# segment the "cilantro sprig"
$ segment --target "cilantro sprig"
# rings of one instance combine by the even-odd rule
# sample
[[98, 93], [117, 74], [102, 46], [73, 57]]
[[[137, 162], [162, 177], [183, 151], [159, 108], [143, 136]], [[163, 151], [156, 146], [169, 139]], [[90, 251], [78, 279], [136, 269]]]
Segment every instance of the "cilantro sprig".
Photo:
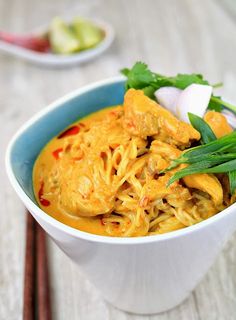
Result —
[[[121, 73], [127, 77], [125, 88], [127, 90], [130, 88], [139, 89], [143, 90], [146, 95], [155, 100], [154, 92], [160, 88], [166, 86], [172, 86], [180, 89], [184, 89], [188, 86], [194, 83], [197, 84], [209, 85], [209, 82], [200, 74], [178, 74], [174, 77], [168, 77], [151, 71], [145, 63], [141, 62], [136, 62], [131, 69], [125, 68], [121, 70]], [[220, 112], [225, 108], [229, 109], [235, 113], [236, 113], [236, 106], [224, 101], [219, 96], [212, 95], [207, 109], [214, 110]], [[214, 89], [222, 85], [222, 83], [218, 83], [214, 85], [212, 85]]]

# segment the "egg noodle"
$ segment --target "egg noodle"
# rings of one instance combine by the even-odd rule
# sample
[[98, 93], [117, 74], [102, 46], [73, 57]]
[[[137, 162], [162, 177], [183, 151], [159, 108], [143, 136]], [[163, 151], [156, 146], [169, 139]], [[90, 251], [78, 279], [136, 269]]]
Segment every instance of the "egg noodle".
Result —
[[190, 125], [180, 121], [168, 111], [147, 97], [139, 90], [130, 89], [126, 94], [124, 105], [105, 109], [89, 116], [74, 124], [63, 133], [49, 142], [37, 159], [34, 170], [34, 188], [37, 201], [44, 211], [62, 222], [84, 231], [102, 235], [127, 237], [160, 234], [187, 227], [202, 221], [222, 210], [230, 204], [229, 188], [226, 175], [194, 174], [174, 183], [167, 187], [166, 185], [172, 174], [181, 168], [178, 167], [164, 174], [162, 170], [168, 167], [173, 159], [177, 158], [187, 148], [200, 139], [199, 133]]

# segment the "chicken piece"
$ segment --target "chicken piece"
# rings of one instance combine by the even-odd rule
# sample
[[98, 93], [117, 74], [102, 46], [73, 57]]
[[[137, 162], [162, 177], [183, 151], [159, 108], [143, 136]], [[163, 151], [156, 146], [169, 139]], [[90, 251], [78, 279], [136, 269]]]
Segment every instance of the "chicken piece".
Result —
[[170, 178], [170, 174], [164, 174], [166, 175], [160, 177], [156, 180], [152, 180], [144, 185], [142, 192], [142, 198], [147, 198], [149, 202], [150, 201], [151, 201], [164, 198], [169, 199], [169, 195], [170, 196], [170, 200], [174, 201], [178, 201], [184, 202], [190, 199], [191, 199], [191, 195], [188, 189], [179, 184], [179, 182], [175, 182], [168, 187], [166, 186]]
[[60, 160], [56, 162], [58, 173], [58, 183], [60, 187], [59, 192], [59, 205], [61, 209], [70, 214], [76, 216], [83, 216], [90, 217], [111, 212], [114, 208], [116, 190], [113, 184], [113, 178], [116, 179], [111, 174], [111, 168], [109, 158], [111, 155], [111, 148], [115, 148], [123, 143], [128, 143], [130, 136], [123, 128], [119, 119], [115, 122], [109, 118], [96, 121], [91, 128], [83, 134], [79, 135], [80, 139], [70, 140], [70, 148], [67, 148]]
[[154, 140], [152, 143], [150, 148], [151, 152], [160, 155], [163, 159], [168, 160], [170, 160], [178, 158], [181, 155], [182, 151], [175, 147], [164, 142], [158, 140]]
[[64, 157], [60, 162], [58, 169], [59, 171], [59, 182], [60, 186], [59, 197], [59, 206], [68, 213], [75, 216], [83, 216], [90, 217], [106, 213], [110, 213], [114, 207], [114, 198], [115, 192], [112, 188], [112, 186], [107, 184], [100, 172], [98, 168], [99, 164], [97, 161], [95, 165], [85, 162], [80, 163], [79, 161], [73, 162], [70, 157]]
[[226, 117], [222, 114], [218, 112], [213, 111], [209, 111], [205, 114], [204, 119], [209, 125], [215, 134], [217, 138], [219, 138], [227, 134], [232, 132], [233, 130], [229, 124], [228, 123]]
[[191, 140], [199, 140], [200, 136], [199, 132], [195, 130], [192, 126], [179, 120], [168, 111], [146, 96], [144, 94], [142, 90], [129, 89], [125, 95], [124, 104], [124, 127], [130, 134], [142, 137], [143, 138], [156, 135], [158, 139], [167, 142], [177, 145], [181, 145], [188, 146]]
[[156, 174], [165, 169], [169, 166], [169, 161], [167, 161], [164, 159], [158, 154], [151, 153], [149, 156], [147, 164], [149, 173], [152, 175]]
[[189, 175], [182, 178], [186, 186], [190, 188], [194, 188], [202, 191], [209, 194], [211, 197], [216, 207], [217, 207], [221, 205], [223, 201], [223, 190], [221, 185], [219, 181], [216, 177], [216, 176], [209, 174], [191, 174], [193, 175]]
[[107, 116], [102, 120], [94, 122], [89, 131], [86, 132], [83, 137], [85, 144], [90, 146], [90, 147], [98, 152], [103, 151], [104, 147], [109, 146], [112, 148], [114, 148], [119, 145], [128, 143], [130, 139], [130, 136], [127, 131], [124, 130], [123, 125], [123, 121], [120, 119], [112, 119], [111, 115]]
[[151, 145], [150, 149], [151, 153], [150, 153], [148, 161], [148, 165], [149, 173], [153, 175], [153, 174], [158, 173], [163, 170], [167, 168], [170, 164], [172, 159], [176, 159], [180, 156], [182, 152], [174, 146], [172, 146], [168, 144], [158, 140], [154, 140]]

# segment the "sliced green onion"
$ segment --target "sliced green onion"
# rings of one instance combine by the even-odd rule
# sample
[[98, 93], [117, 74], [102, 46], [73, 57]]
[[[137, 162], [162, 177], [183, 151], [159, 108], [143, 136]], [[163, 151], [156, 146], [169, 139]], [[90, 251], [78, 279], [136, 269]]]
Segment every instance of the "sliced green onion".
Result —
[[235, 114], [236, 112], [236, 106], [233, 105], [225, 101], [221, 100], [221, 98], [213, 96], [211, 97], [211, 101], [212, 101], [218, 104], [223, 106], [228, 109], [234, 112]]
[[222, 163], [226, 161], [236, 159], [236, 153], [226, 153], [224, 154], [207, 154], [196, 157], [190, 158], [181, 159], [179, 158], [175, 160], [173, 160], [172, 164], [167, 168], [166, 169], [161, 171], [160, 173], [165, 173], [175, 168], [179, 165], [184, 163], [187, 164], [196, 164], [200, 163], [211, 162], [212, 166], [218, 164]]
[[181, 155], [181, 158], [185, 157], [186, 158], [203, 155], [204, 154], [210, 154], [216, 152], [220, 152], [225, 151], [229, 149], [232, 149], [236, 144], [236, 131], [233, 132], [218, 139], [214, 141], [208, 143], [204, 145], [195, 147], [188, 150]]
[[236, 188], [236, 170], [232, 171], [231, 170], [228, 174], [230, 187], [230, 192], [232, 196], [235, 192]]
[[236, 159], [235, 159], [220, 164], [212, 167], [213, 162], [211, 161], [204, 161], [201, 163], [192, 164], [186, 168], [179, 171], [174, 174], [168, 182], [168, 186], [173, 183], [173, 182], [182, 178], [188, 175], [194, 174], [197, 173], [223, 173], [230, 172], [236, 170]]
[[236, 153], [224, 153], [222, 154], [207, 154], [197, 157], [186, 159], [186, 161], [180, 163], [187, 163], [191, 164], [195, 163], [199, 163], [203, 161], [212, 161], [213, 164], [222, 163], [226, 161], [236, 159]]
[[201, 172], [204, 173], [223, 173], [230, 172], [236, 170], [236, 159], [234, 159], [216, 166], [202, 170]]
[[190, 113], [188, 113], [188, 116], [191, 124], [196, 130], [200, 132], [201, 136], [201, 142], [202, 144], [206, 144], [217, 139], [214, 133], [211, 128], [207, 123], [206, 121], [205, 121], [200, 117], [194, 114]]
[[218, 82], [220, 83], [213, 84], [212, 87], [215, 88], [215, 89], [223, 86], [223, 82]]

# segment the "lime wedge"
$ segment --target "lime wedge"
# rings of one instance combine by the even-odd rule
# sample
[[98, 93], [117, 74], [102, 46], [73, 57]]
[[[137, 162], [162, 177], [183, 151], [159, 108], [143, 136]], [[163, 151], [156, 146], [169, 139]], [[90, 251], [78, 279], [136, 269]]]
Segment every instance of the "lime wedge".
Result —
[[49, 31], [49, 38], [51, 46], [53, 52], [60, 54], [70, 54], [80, 50], [81, 48], [79, 39], [77, 37], [71, 29], [58, 17], [57, 17], [55, 18], [54, 18], [50, 26]]
[[81, 49], [87, 49], [96, 46], [103, 38], [103, 34], [102, 30], [89, 21], [81, 18], [75, 18], [71, 26], [80, 42], [81, 45]]

